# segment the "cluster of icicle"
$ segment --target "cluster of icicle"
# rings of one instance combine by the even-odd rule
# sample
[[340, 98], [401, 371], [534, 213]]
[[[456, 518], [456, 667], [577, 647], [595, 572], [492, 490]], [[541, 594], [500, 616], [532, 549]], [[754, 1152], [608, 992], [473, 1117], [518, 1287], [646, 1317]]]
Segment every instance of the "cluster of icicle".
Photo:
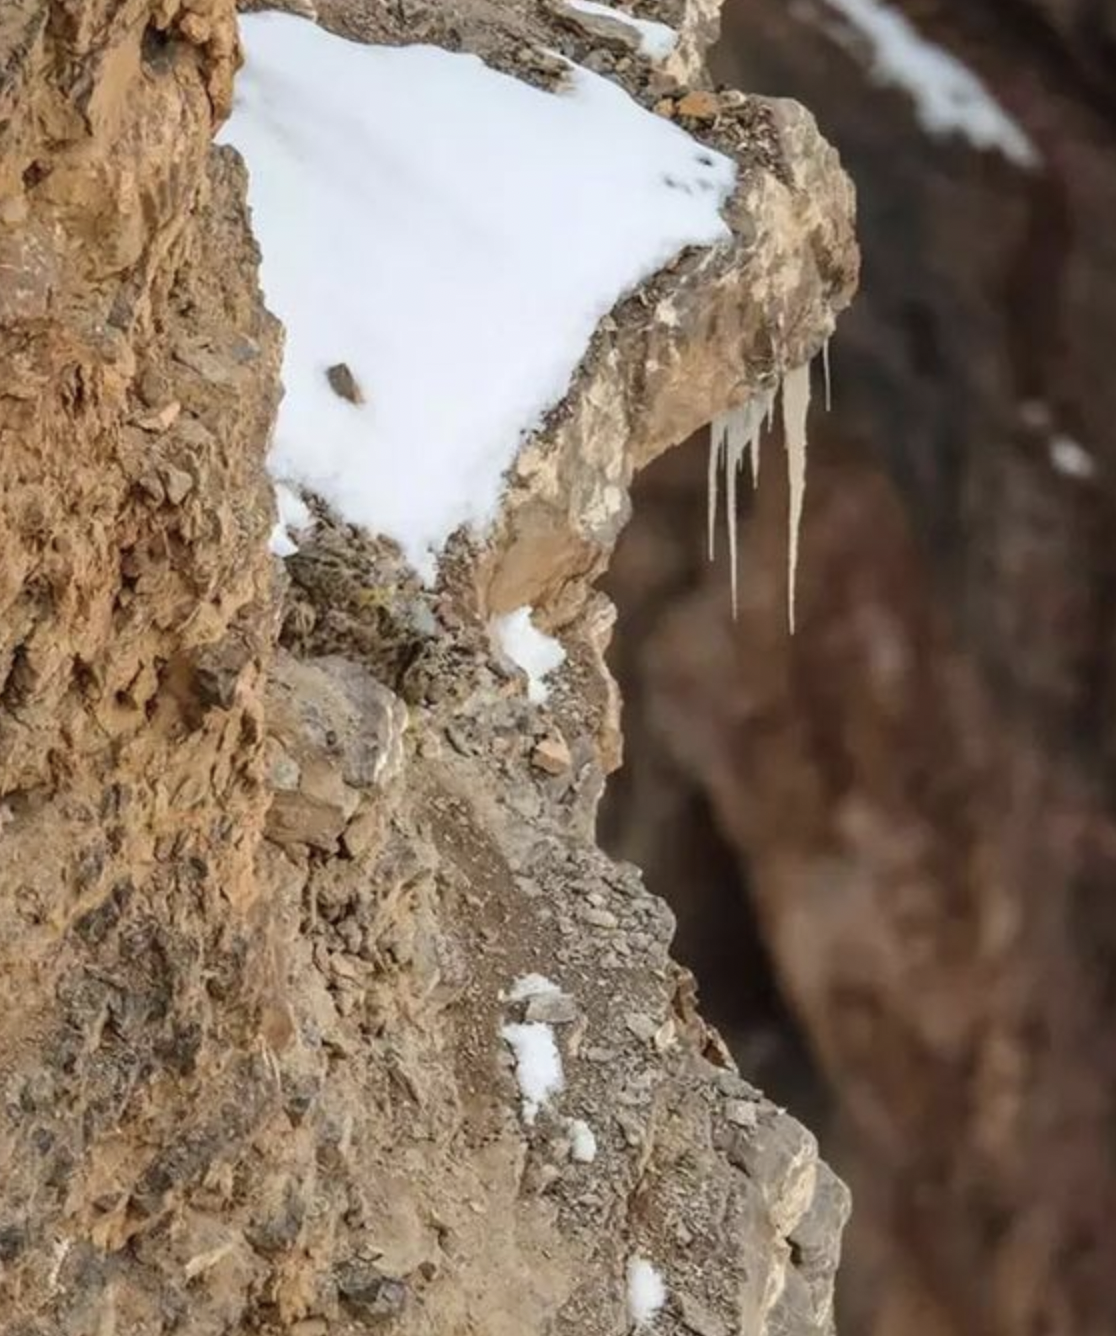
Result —
[[[732, 611], [735, 619], [738, 607], [737, 502], [737, 474], [742, 470], [744, 457], [749, 456], [753, 486], [758, 488], [760, 469], [760, 438], [765, 425], [770, 430], [774, 416], [776, 398], [781, 387], [783, 428], [788, 470], [790, 505], [788, 553], [788, 614], [791, 634], [795, 627], [795, 593], [799, 538], [806, 482], [807, 418], [810, 400], [810, 366], [808, 362], [786, 373], [780, 385], [758, 392], [744, 404], [716, 418], [711, 426], [708, 489], [708, 544], [710, 561], [714, 559], [719, 476], [723, 468], [726, 486], [726, 518], [728, 531]], [[827, 409], [830, 401], [828, 344], [823, 352]]]

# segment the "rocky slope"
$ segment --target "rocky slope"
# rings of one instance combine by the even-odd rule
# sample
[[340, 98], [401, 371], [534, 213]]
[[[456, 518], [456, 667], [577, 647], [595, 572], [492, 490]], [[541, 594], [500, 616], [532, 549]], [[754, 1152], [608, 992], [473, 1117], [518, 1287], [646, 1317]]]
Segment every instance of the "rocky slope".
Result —
[[[803, 110], [732, 94], [682, 102], [716, 26], [709, 0], [655, 6], [684, 35], [672, 68], [654, 72], [635, 54], [628, 29], [525, 3], [387, 6], [368, 0], [321, 4], [322, 21], [359, 38], [463, 46], [524, 77], [546, 77], [548, 47], [591, 62], [684, 122], [741, 162], [731, 247], [684, 256], [605, 322], [566, 401], [520, 459], [497, 530], [482, 551], [460, 542], [436, 592], [421, 589], [386, 544], [321, 514], [316, 532], [285, 572], [266, 552], [273, 505], [262, 463], [277, 400], [281, 334], [260, 300], [240, 162], [210, 139], [228, 109], [239, 46], [227, 0], [17, 0], [0, 15], [0, 1295], [0, 1330], [23, 1336], [261, 1333], [603, 1333], [628, 1329], [624, 1273], [638, 1255], [660, 1270], [669, 1292], [658, 1331], [824, 1333], [847, 1197], [807, 1131], [744, 1082], [696, 1009], [692, 980], [670, 960], [671, 916], [631, 867], [613, 864], [594, 845], [595, 808], [619, 747], [615, 690], [603, 663], [611, 609], [591, 588], [625, 516], [632, 472], [715, 414], [816, 352], [855, 283], [851, 188]], [[562, 639], [570, 659], [546, 709], [534, 705], [487, 633], [488, 617], [530, 600]], [[565, 1091], [528, 1122], [502, 1024], [551, 1022], [565, 1068]], [[512, 981], [536, 971], [556, 981], [559, 994], [510, 1001]]]

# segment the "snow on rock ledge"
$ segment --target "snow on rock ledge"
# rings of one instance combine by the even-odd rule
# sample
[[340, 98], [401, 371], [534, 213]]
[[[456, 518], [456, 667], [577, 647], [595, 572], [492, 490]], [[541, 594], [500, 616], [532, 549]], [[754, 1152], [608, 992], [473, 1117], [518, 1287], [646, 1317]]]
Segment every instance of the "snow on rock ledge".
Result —
[[[248, 64], [230, 135], [271, 174], [253, 187], [263, 235], [265, 285], [288, 320], [288, 393], [272, 457], [276, 471], [300, 473], [343, 512], [395, 537], [428, 579], [435, 572], [432, 556], [459, 523], [488, 539], [469, 559], [483, 616], [501, 615], [532, 604], [548, 629], [574, 616], [627, 516], [633, 472], [710, 421], [772, 387], [819, 351], [856, 285], [853, 187], [809, 114], [795, 103], [689, 90], [647, 61], [603, 79], [572, 70], [573, 88], [553, 91], [572, 72], [554, 53], [585, 60], [595, 51], [543, 6], [510, 5], [496, 18], [469, 5], [453, 11], [454, 29], [491, 67], [437, 50], [374, 51], [321, 34], [308, 23], [277, 15], [248, 19]], [[340, 0], [322, 0], [321, 19], [349, 35], [391, 46], [410, 40], [457, 41], [433, 9], [402, 31], [386, 7], [369, 4], [362, 18]], [[375, 219], [374, 227], [314, 225], [320, 194], [287, 167], [318, 140], [337, 161], [328, 181], [332, 212]], [[715, 32], [718, 3], [690, 0], [655, 10], [701, 53]], [[395, 183], [381, 193], [371, 167], [357, 171], [349, 138], [336, 129], [347, 82], [363, 88], [364, 70], [374, 77], [358, 120], [362, 160]], [[272, 275], [267, 251], [304, 231], [330, 237]], [[326, 374], [357, 347], [365, 354], [351, 370], [365, 402], [355, 403], [332, 391]], [[611, 141], [585, 161], [563, 136], [579, 119]], [[442, 136], [458, 82], [471, 103], [468, 133]], [[297, 36], [303, 67], [287, 72], [272, 50]], [[446, 267], [447, 242], [463, 232], [471, 239], [460, 264]], [[363, 301], [351, 278], [362, 266], [380, 301]], [[327, 302], [309, 308], [305, 297], [332, 272]], [[314, 73], [340, 59], [324, 94]], [[492, 281], [510, 263], [516, 282]]]
[[[428, 579], [449, 535], [464, 524], [483, 534], [498, 510], [503, 472], [513, 463], [520, 442], [563, 397], [596, 325], [618, 299], [687, 248], [730, 239], [719, 209], [735, 186], [735, 164], [648, 111], [608, 80], [571, 65], [568, 80], [551, 93], [491, 69], [475, 58], [425, 46], [393, 48], [352, 43], [287, 14], [248, 15], [242, 26], [247, 57], [225, 138], [246, 156], [266, 296], [287, 327], [283, 397], [272, 455], [272, 471], [321, 495], [346, 519], [393, 538]], [[350, 389], [336, 387], [341, 366]]]

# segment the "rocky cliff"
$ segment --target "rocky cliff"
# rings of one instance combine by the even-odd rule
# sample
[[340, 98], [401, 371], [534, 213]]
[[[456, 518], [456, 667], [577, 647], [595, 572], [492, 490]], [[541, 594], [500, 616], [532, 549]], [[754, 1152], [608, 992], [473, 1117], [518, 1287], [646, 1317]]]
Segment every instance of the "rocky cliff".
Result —
[[[627, 702], [626, 735], [645, 787], [620, 801], [609, 817], [616, 848], [644, 862], [657, 889], [677, 887], [680, 838], [700, 797], [747, 894], [780, 983], [839, 1109], [830, 1137], [857, 1197], [851, 1258], [863, 1279], [845, 1311], [845, 1331], [885, 1333], [1102, 1333], [1116, 1324], [1107, 1226], [1116, 1202], [1111, 1130], [1116, 1087], [1111, 1061], [1113, 940], [1112, 533], [1115, 397], [1103, 349], [1112, 345], [1116, 267], [1109, 219], [1116, 204], [1113, 118], [1086, 67], [1111, 71], [1111, 50], [1082, 34], [1100, 32], [1105, 4], [888, 4], [942, 58], [960, 59], [1032, 144], [1025, 161], [942, 132], [894, 70], [881, 76], [879, 47], [840, 15], [876, 9], [828, 2], [783, 8], [741, 1], [727, 10], [721, 76], [807, 100], [858, 181], [864, 288], [833, 346], [834, 413], [819, 422], [805, 529], [799, 632], [791, 644], [782, 633], [782, 518], [779, 499], [763, 493], [744, 532], [742, 611], [733, 628], [719, 596], [724, 580], [674, 538], [702, 518], [704, 478], [683, 449], [644, 479], [608, 587], [622, 608], [617, 667]], [[1054, 23], [1077, 54], [1072, 58], [1035, 15]]]
[[[316, 529], [285, 567], [267, 552], [274, 506], [263, 464], [280, 389], [281, 331], [261, 300], [241, 162], [211, 139], [229, 109], [239, 52], [232, 0], [13, 0], [0, 16], [0, 1290], [0, 1330], [19, 1336], [152, 1336], [156, 1333], [600, 1333], [625, 1331], [649, 1301], [661, 1332], [817, 1334], [832, 1329], [832, 1280], [849, 1199], [808, 1132], [743, 1080], [697, 1010], [692, 979], [670, 960], [671, 914], [631, 866], [613, 864], [594, 844], [595, 809], [619, 749], [616, 692], [603, 663], [612, 611], [592, 587], [624, 520], [634, 470], [817, 352], [856, 282], [851, 191], [834, 155], [800, 106], [708, 91], [702, 57], [717, 28], [710, 0], [648, 5], [682, 34], [671, 63], [653, 70], [622, 25], [552, 5], [321, 3], [320, 21], [361, 41], [445, 43], [535, 80], [559, 50], [602, 71], [738, 161], [730, 244], [685, 255], [624, 302], [600, 328], [565, 401], [521, 454], [488, 542], [457, 541], [434, 591], [419, 584], [391, 545], [318, 508]], [[489, 633], [489, 618], [530, 602], [569, 657], [546, 707], [537, 705]], [[551, 1026], [565, 1087], [542, 1109], [527, 1099], [518, 1026]]]

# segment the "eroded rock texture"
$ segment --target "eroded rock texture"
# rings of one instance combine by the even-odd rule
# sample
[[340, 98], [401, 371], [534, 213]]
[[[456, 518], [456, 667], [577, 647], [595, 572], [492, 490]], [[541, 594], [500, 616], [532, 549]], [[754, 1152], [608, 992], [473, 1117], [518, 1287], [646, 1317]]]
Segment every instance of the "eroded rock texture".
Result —
[[[612, 813], [614, 848], [676, 866], [675, 838], [695, 789], [712, 804], [719, 830], [736, 852], [784, 986], [838, 1097], [858, 1210], [853, 1252], [867, 1278], [850, 1300], [845, 1329], [881, 1333], [1102, 1333], [1116, 1323], [1107, 1228], [1116, 1200], [1111, 1134], [1116, 1085], [1111, 1053], [1113, 944], [1112, 551], [1115, 386], [1108, 365], [1116, 285], [1111, 212], [1116, 203], [1113, 124], [1078, 71], [1009, 4], [908, 6], [927, 34], [950, 43], [1021, 122], [1042, 159], [1033, 173], [958, 142], [929, 139], [903, 92], [876, 87], [829, 5], [769, 6], [743, 1], [732, 8], [721, 68], [726, 78], [807, 100], [858, 182], [865, 288], [834, 346], [835, 410], [815, 423], [795, 641], [783, 632], [784, 497], [764, 484], [742, 533], [742, 616], [731, 626], [723, 570], [708, 571], [692, 537], [704, 510], [701, 446], [677, 453], [636, 497], [636, 519], [615, 561], [611, 590], [625, 611], [618, 639], [633, 779]], [[639, 823], [636, 804], [656, 803], [657, 831]], [[640, 792], [640, 761], [657, 757]]]
[[[603, 664], [611, 610], [590, 588], [623, 520], [633, 471], [724, 408], [815, 353], [855, 285], [851, 187], [803, 110], [722, 94], [689, 124], [741, 161], [732, 246], [683, 258], [606, 322], [567, 401], [520, 462], [502, 519], [485, 551], [460, 542], [439, 591], [421, 590], [390, 550], [327, 516], [285, 572], [266, 554], [273, 507], [262, 464], [278, 394], [280, 333], [260, 302], [240, 163], [209, 143], [229, 104], [237, 52], [232, 4], [221, 0], [19, 0], [0, 15], [0, 1327], [13, 1336], [209, 1336], [240, 1332], [595, 1336], [628, 1330], [624, 1273], [636, 1254], [653, 1261], [668, 1285], [663, 1333], [827, 1333], [847, 1191], [818, 1157], [815, 1138], [743, 1080], [697, 1010], [691, 978], [669, 959], [672, 916], [631, 867], [612, 863], [594, 844], [595, 807], [619, 751], [616, 692]], [[706, 0], [657, 6], [685, 35], [671, 71], [651, 71], [622, 32], [525, 4], [393, 5], [322, 0], [322, 21], [361, 39], [445, 41], [545, 83], [559, 69], [545, 47], [586, 59], [676, 115], [716, 25]], [[571, 663], [542, 711], [488, 637], [487, 616], [527, 599], [563, 638]], [[552, 1022], [565, 1067], [565, 1088], [531, 1125], [523, 1116], [504, 1023]], [[560, 995], [509, 1002], [512, 981], [533, 971], [552, 978]]]

